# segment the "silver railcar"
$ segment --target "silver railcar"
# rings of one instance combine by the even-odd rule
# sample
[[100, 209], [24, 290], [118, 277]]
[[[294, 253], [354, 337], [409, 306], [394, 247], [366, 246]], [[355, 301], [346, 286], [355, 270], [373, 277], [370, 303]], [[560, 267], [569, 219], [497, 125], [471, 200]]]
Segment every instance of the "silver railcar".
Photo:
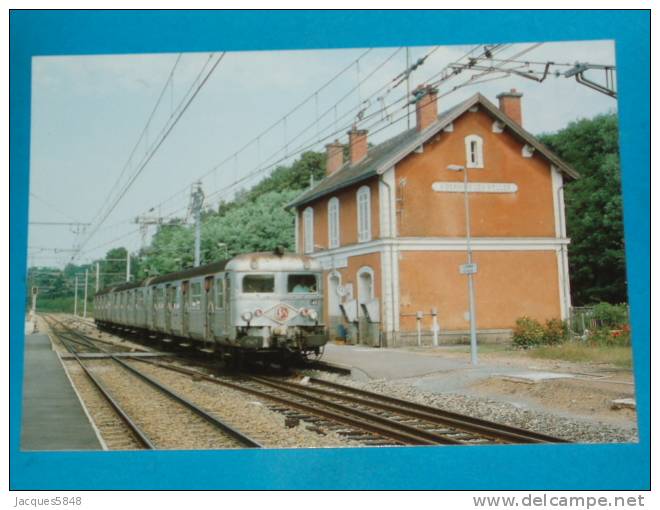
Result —
[[179, 272], [146, 279], [138, 283], [130, 283], [101, 290], [95, 297], [95, 322], [100, 329], [115, 330], [192, 345], [209, 354], [217, 354], [236, 363], [246, 356], [285, 359], [295, 355], [306, 356], [319, 353], [327, 342], [328, 334], [323, 315], [322, 271], [319, 263], [309, 257], [278, 252], [245, 254], [223, 261]]

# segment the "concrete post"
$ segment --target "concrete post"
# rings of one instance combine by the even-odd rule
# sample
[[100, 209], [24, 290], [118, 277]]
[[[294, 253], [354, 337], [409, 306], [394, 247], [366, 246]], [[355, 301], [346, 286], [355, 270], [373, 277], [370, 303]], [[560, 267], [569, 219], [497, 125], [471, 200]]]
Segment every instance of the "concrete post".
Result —
[[421, 325], [423, 316], [423, 312], [422, 311], [418, 311], [417, 313], [416, 311], [417, 334], [417, 345], [421, 347]]
[[100, 262], [96, 262], [96, 275], [95, 292], [98, 292], [100, 289]]
[[78, 290], [78, 277], [76, 274], [75, 278], [74, 289], [74, 316], [77, 316]]
[[436, 309], [435, 307], [431, 309], [432, 321], [433, 347], [437, 347], [439, 343], [438, 341], [439, 327], [437, 315], [437, 307]]
[[130, 282], [131, 270], [131, 264], [130, 253], [127, 249], [126, 269], [126, 282]]
[[87, 318], [87, 308], [88, 288], [88, 269], [86, 269], [85, 272], [84, 294], [83, 313], [83, 318]]

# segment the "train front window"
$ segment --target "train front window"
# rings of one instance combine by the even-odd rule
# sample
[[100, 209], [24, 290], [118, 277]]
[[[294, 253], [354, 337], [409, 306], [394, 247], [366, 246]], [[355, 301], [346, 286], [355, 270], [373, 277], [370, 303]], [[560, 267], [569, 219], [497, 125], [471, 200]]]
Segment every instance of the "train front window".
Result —
[[242, 288], [243, 293], [273, 293], [274, 291], [275, 282], [274, 275], [270, 274], [271, 275], [247, 275], [243, 277]]
[[316, 275], [310, 274], [288, 274], [287, 287], [289, 293], [317, 293], [317, 280]]

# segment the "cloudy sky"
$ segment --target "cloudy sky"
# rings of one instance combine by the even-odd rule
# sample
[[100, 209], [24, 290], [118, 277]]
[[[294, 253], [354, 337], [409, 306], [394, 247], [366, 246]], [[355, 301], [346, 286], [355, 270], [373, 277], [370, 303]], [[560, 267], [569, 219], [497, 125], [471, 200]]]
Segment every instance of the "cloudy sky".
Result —
[[[77, 241], [83, 245], [77, 262], [94, 260], [116, 245], [139, 249], [141, 238], [134, 220], [137, 215], [185, 216], [191, 184], [201, 176], [208, 206], [230, 197], [236, 189], [256, 183], [278, 164], [289, 162], [304, 149], [318, 149], [336, 137], [345, 142], [347, 129], [364, 108], [362, 127], [369, 127], [374, 144], [407, 128], [404, 104], [406, 82], [392, 88], [394, 78], [406, 68], [405, 48], [380, 48], [376, 49], [227, 53], [148, 163], [137, 173], [164, 129], [178, 114], [180, 105], [220, 54], [184, 54], [41, 57], [33, 59], [32, 93], [30, 221], [90, 222], [87, 233], [78, 237], [66, 226], [30, 226], [29, 240], [32, 265], [64, 266], [71, 254], [43, 249], [71, 249]], [[514, 87], [523, 93], [523, 124], [531, 133], [554, 132], [576, 119], [616, 110], [616, 101], [564, 77], [549, 76], [542, 84], [514, 75], [491, 74], [468, 81], [476, 72], [464, 72], [439, 84], [441, 111], [479, 91], [494, 102], [496, 94]], [[614, 45], [607, 41], [506, 45], [493, 58], [538, 62], [615, 64]], [[441, 70], [473, 49], [477, 55], [484, 51], [473, 46], [410, 47], [410, 62], [429, 55], [410, 78], [411, 87], [441, 78]], [[127, 189], [103, 223], [99, 224], [122, 189]], [[564, 71], [569, 66], [556, 66], [550, 69]], [[502, 65], [502, 61], [494, 60], [487, 65]], [[541, 70], [543, 65], [533, 64], [531, 69]], [[157, 110], [153, 108], [162, 92]]]

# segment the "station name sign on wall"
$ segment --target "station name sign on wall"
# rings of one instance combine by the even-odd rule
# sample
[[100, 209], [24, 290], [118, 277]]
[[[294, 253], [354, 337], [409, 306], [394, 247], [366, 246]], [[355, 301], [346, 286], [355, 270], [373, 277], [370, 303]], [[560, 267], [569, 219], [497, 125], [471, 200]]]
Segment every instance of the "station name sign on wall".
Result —
[[[515, 183], [498, 183], [476, 182], [474, 183], [468, 183], [467, 191], [471, 193], [475, 192], [480, 193], [515, 193], [519, 189]], [[435, 182], [431, 185], [434, 192], [446, 192], [465, 193], [465, 186], [463, 182]]]
[[330, 270], [335, 269], [344, 268], [348, 267], [348, 261], [347, 257], [329, 257], [320, 259], [321, 266], [325, 270]]

